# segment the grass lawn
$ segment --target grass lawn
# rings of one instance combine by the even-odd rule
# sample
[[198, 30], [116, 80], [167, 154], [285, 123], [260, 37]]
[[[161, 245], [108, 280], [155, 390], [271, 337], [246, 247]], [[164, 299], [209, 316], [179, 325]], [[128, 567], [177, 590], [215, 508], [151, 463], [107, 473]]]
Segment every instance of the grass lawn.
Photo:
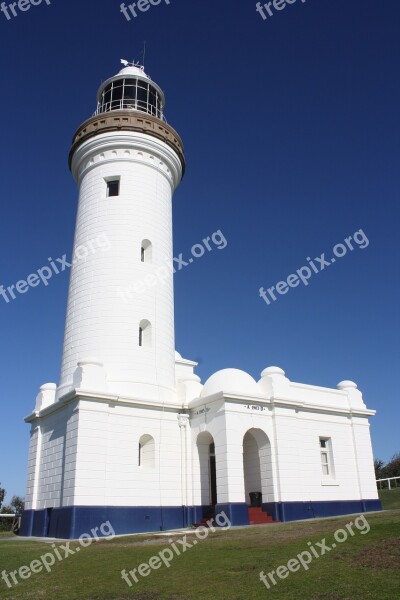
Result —
[[380, 490], [379, 493], [383, 508], [386, 510], [400, 509], [400, 487], [390, 490], [384, 489], [386, 490]]
[[[307, 542], [315, 544], [325, 538], [328, 547], [334, 542], [333, 533], [355, 519], [350, 516], [319, 521], [260, 526], [210, 533], [208, 538], [173, 559], [170, 567], [163, 566], [130, 587], [121, 579], [121, 569], [132, 570], [168, 546], [168, 539], [157, 536], [133, 536], [95, 543], [55, 564], [50, 573], [44, 572], [33, 574], [10, 590], [0, 578], [0, 597], [5, 599], [32, 600], [240, 600], [262, 599], [270, 597], [291, 600], [387, 600], [399, 597], [400, 581], [400, 510], [366, 515], [371, 531], [363, 535], [355, 528], [355, 535], [320, 557], [313, 559], [307, 572], [303, 569], [293, 573], [268, 590], [259, 580], [259, 571], [267, 573], [288, 562], [302, 552], [310, 549]], [[13, 571], [54, 550], [51, 545], [41, 542], [13, 540], [7, 541], [0, 538], [0, 571]], [[78, 543], [72, 543], [70, 548], [77, 549]]]

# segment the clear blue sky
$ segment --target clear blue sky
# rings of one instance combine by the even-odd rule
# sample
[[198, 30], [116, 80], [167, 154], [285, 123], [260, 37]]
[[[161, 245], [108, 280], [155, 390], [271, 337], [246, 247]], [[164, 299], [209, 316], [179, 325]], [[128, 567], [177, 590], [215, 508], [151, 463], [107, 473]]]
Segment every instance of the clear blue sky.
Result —
[[[144, 39], [147, 43], [146, 69], [167, 95], [166, 117], [183, 137], [187, 158], [187, 174], [174, 199], [174, 253], [187, 255], [192, 245], [220, 228], [229, 242], [226, 250], [215, 250], [175, 275], [177, 349], [186, 357], [198, 360], [202, 381], [219, 368], [234, 367], [246, 370], [257, 378], [264, 367], [277, 364], [295, 381], [333, 387], [343, 378], [357, 381], [368, 406], [379, 411], [371, 423], [375, 456], [386, 460], [399, 449], [399, 396], [395, 373], [398, 364], [399, 218], [399, 109], [400, 3], [396, 0], [309, 0], [288, 6], [264, 22], [256, 12], [253, 0], [232, 1], [172, 0], [169, 6], [164, 2], [128, 22], [119, 11], [118, 0], [52, 0], [8, 20], [0, 13], [2, 102], [1, 161], [2, 168], [0, 237], [1, 251], [0, 284], [10, 286], [46, 264], [48, 258], [71, 254], [77, 194], [66, 162], [73, 131], [94, 111], [97, 85], [119, 69], [119, 58], [139, 59]], [[69, 273], [63, 273], [8, 304], [0, 297], [1, 351], [0, 480], [10, 494], [24, 494], [29, 430], [23, 419], [33, 408], [39, 385], [58, 380]], [[337, 262], [268, 306], [259, 296], [259, 288], [275, 285], [306, 263], [306, 257], [317, 257], [362, 228], [371, 243], [363, 250], [358, 248]]]

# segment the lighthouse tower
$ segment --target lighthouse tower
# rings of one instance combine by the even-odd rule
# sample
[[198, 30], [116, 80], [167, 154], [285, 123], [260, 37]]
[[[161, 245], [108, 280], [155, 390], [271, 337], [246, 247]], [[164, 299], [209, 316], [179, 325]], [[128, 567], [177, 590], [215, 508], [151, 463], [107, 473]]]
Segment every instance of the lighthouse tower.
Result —
[[178, 135], [163, 119], [164, 94], [139, 66], [128, 66], [102, 84], [97, 94], [97, 110], [95, 116], [84, 122], [75, 135], [70, 155], [70, 168], [79, 188], [79, 203], [74, 248], [75, 263], [72, 269], [69, 293], [60, 384], [57, 391], [57, 399], [77, 387], [155, 401], [174, 401], [175, 365], [172, 255], [172, 196], [184, 173], [184, 160], [182, 143]]
[[196, 363], [182, 359], [175, 351], [172, 250], [172, 196], [184, 173], [185, 163], [181, 138], [164, 120], [164, 94], [139, 65], [128, 65], [99, 87], [96, 113], [81, 125], [74, 136], [69, 158], [70, 169], [79, 189], [79, 199], [65, 328], [60, 383], [41, 386], [34, 413], [25, 419], [32, 424], [26, 506], [22, 529], [27, 534], [72, 538], [109, 519], [118, 532], [148, 531], [183, 526], [188, 520], [183, 506], [188, 504], [187, 491], [181, 486], [185, 478], [188, 417], [183, 409], [182, 396], [189, 387], [195, 395], [200, 379], [192, 372]]

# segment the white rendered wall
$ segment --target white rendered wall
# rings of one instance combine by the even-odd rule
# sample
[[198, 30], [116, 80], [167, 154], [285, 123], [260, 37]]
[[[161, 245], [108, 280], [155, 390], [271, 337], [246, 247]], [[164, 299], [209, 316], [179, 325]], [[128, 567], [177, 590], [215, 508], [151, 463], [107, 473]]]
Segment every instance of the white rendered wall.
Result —
[[[125, 406], [110, 406], [106, 403], [89, 402], [81, 401], [79, 416], [79, 432], [76, 461], [74, 505], [86, 506], [181, 506], [183, 497], [182, 482], [182, 463], [180, 429], [177, 412], [154, 410]], [[155, 463], [153, 468], [146, 468], [138, 465], [138, 447], [140, 438], [144, 435], [151, 435], [155, 443]]]
[[[194, 504], [201, 504], [201, 476], [196, 442], [199, 432], [209, 432], [215, 440], [217, 472], [217, 495], [219, 503], [232, 502], [249, 502], [248, 492], [262, 490], [264, 502], [294, 501], [298, 502], [373, 499], [378, 498], [373, 469], [373, 461], [368, 418], [333, 414], [321, 411], [296, 410], [288, 407], [271, 408], [258, 403], [258, 410], [252, 410], [251, 404], [216, 401], [207, 404], [207, 399], [204, 404], [193, 410], [191, 419], [193, 452], [193, 490]], [[334, 462], [334, 476], [326, 478], [322, 475], [319, 437], [331, 438]], [[243, 462], [243, 438], [249, 432], [264, 432], [271, 445], [259, 444], [258, 456], [254, 443], [249, 445]], [[259, 487], [260, 479], [254, 470], [257, 463], [261, 465], [261, 488]]]
[[[276, 441], [279, 457], [279, 470], [281, 497], [281, 501], [309, 501], [361, 499], [357, 481], [357, 466], [355, 461], [351, 435], [351, 427], [347, 417], [313, 413], [291, 411], [287, 409], [276, 409]], [[322, 473], [319, 437], [330, 438], [332, 442], [335, 476], [328, 478], [324, 478]]]
[[38, 471], [40, 464], [40, 449], [41, 439], [40, 426], [34, 423], [31, 427], [30, 440], [28, 458], [27, 489], [26, 487], [25, 506], [26, 510], [32, 509], [36, 509], [36, 492], [39, 475]]
[[[263, 410], [253, 411], [249, 404], [217, 401], [191, 412], [190, 428], [186, 417], [175, 410], [80, 400], [40, 419], [41, 437], [36, 426], [32, 434], [28, 480], [27, 507], [37, 509], [61, 506], [161, 506], [202, 505], [210, 503], [208, 462], [209, 444], [215, 442], [218, 503], [233, 502], [249, 502], [248, 492], [262, 490], [264, 502], [294, 501], [298, 502], [371, 499], [377, 498], [368, 421], [366, 417], [353, 417], [297, 410], [287, 407], [272, 408], [258, 404]], [[332, 442], [334, 462], [334, 477], [326, 479], [322, 476], [319, 437], [329, 437]], [[138, 443], [143, 435], [151, 435], [155, 444], [154, 467], [144, 468], [138, 465]], [[258, 442], [258, 453], [253, 442], [251, 451], [244, 456], [243, 440], [248, 431]], [[260, 476], [253, 470], [260, 465]], [[197, 444], [199, 433], [203, 444]]]
[[60, 506], [71, 506], [74, 504], [75, 494], [76, 463], [77, 455], [77, 450], [79, 427], [80, 414], [78, 410], [78, 405], [75, 401], [72, 406], [67, 409], [70, 414], [68, 421], [66, 434], [64, 460], [63, 470], [62, 493]]
[[[32, 435], [28, 477], [27, 508], [39, 509], [64, 506], [183, 506], [188, 502], [188, 495], [182, 484], [187, 485], [187, 458], [192, 454], [185, 441], [188, 432], [175, 410], [149, 409], [123, 405], [110, 405], [104, 402], [80, 401], [66, 406], [49, 415], [42, 417], [40, 424], [42, 435], [40, 444], [36, 425]], [[151, 435], [155, 441], [154, 467], [139, 466], [138, 453], [139, 440], [144, 435]], [[34, 486], [36, 469], [38, 469], [37, 486]], [[187, 457], [182, 455], [182, 447], [187, 453]], [[39, 447], [42, 457], [37, 460]]]
[[[74, 156], [73, 171], [79, 182], [79, 202], [74, 247], [74, 255], [93, 241], [106, 237], [109, 248], [90, 253], [72, 266], [67, 312], [60, 386], [57, 395], [58, 399], [74, 387], [73, 378], [78, 361], [93, 358], [104, 364], [108, 392], [144, 398], [173, 399], [175, 380], [172, 250], [172, 194], [181, 177], [179, 158], [167, 145], [149, 136], [122, 131], [117, 134], [109, 133], [99, 135], [83, 144]], [[139, 347], [139, 323], [146, 318], [152, 325], [152, 347]], [[106, 178], [120, 178], [120, 196], [106, 198]], [[141, 244], [144, 239], [152, 242], [152, 263], [148, 264], [141, 261]], [[162, 283], [153, 276], [161, 272], [163, 279]]]
[[42, 418], [33, 424], [29, 454], [27, 494], [26, 499], [26, 509], [41, 509], [73, 505], [76, 450], [76, 446], [78, 426], [78, 415], [73, 404]]
[[368, 423], [367, 419], [353, 417], [353, 431], [355, 450], [356, 460], [358, 467], [360, 491], [363, 498], [378, 499], [378, 495], [374, 465], [374, 460], [371, 442], [369, 421]]

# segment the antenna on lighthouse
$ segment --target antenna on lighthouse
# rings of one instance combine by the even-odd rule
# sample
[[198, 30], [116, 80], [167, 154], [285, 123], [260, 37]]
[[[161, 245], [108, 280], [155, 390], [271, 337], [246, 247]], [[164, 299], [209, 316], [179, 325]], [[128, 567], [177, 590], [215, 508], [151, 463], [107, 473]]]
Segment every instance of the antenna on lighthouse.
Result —
[[144, 41], [143, 54], [143, 69], [145, 66], [145, 62], [146, 46], [146, 41]]
[[142, 72], [144, 71], [144, 67], [139, 63], [141, 62], [135, 62], [135, 60], [132, 60], [132, 62], [128, 62], [130, 61], [124, 59], [120, 59], [120, 62], [126, 67], [134, 67], [142, 71]]

